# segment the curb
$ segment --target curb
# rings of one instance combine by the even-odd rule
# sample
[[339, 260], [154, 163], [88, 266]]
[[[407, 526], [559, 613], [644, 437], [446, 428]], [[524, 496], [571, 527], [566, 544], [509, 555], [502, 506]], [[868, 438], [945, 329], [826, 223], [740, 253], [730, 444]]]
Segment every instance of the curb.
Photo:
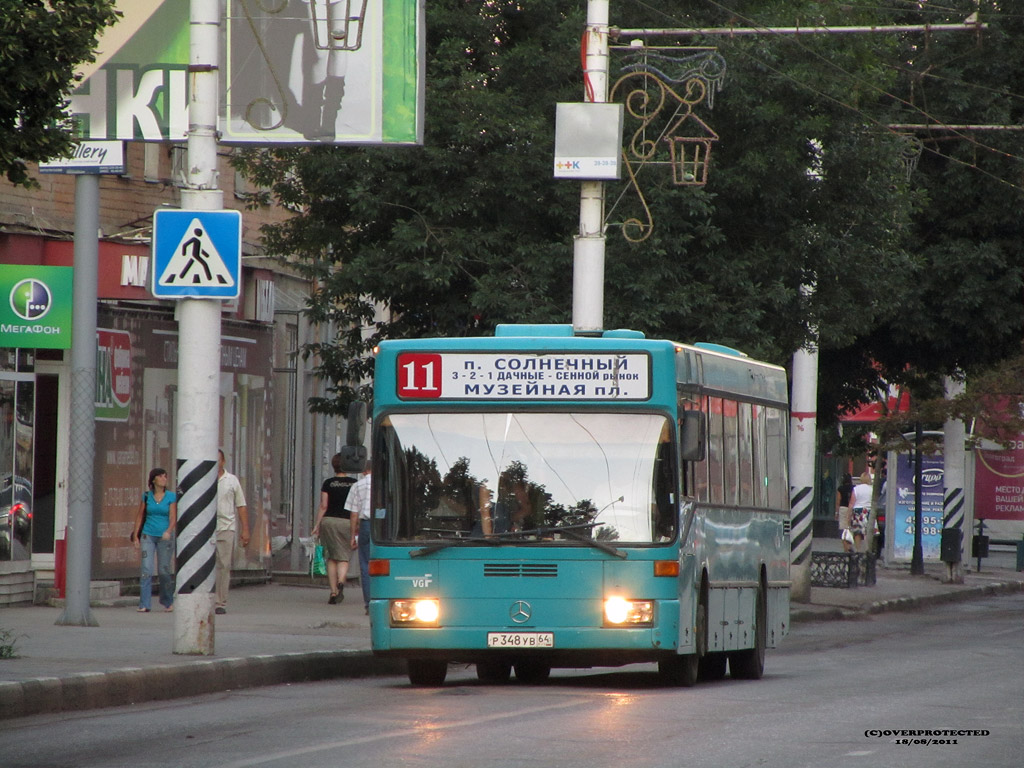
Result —
[[864, 609], [865, 613], [875, 614], [894, 611], [913, 610], [925, 606], [966, 601], [973, 599], [1024, 592], [1024, 582], [1018, 581], [1008, 581], [1006, 582], [995, 582], [985, 585], [974, 587], [953, 593], [943, 593], [929, 596], [915, 597], [906, 597], [872, 603]]
[[908, 611], [934, 605], [960, 602], [1005, 594], [1024, 592], [1024, 581], [1005, 581], [969, 588], [958, 592], [944, 593], [926, 596], [896, 598], [870, 603], [860, 607], [823, 606], [820, 610], [791, 608], [790, 623], [843, 619], [852, 619], [864, 616], [897, 611]]
[[156, 666], [144, 668], [130, 667], [101, 672], [88, 672], [58, 677], [44, 677], [12, 682], [0, 682], [0, 720], [65, 711], [76, 711], [193, 696], [244, 688], [342, 678], [397, 675], [406, 673], [405, 663], [399, 660], [377, 658], [369, 651], [313, 651], [219, 659], [206, 659], [188, 663]]

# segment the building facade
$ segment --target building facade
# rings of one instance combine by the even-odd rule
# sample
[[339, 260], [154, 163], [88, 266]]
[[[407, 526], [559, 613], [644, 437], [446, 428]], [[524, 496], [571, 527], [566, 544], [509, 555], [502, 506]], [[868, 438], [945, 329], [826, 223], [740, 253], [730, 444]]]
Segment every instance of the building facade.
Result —
[[[188, 405], [177, 400], [177, 326], [174, 300], [156, 300], [150, 292], [152, 223], [155, 209], [179, 207], [184, 148], [178, 144], [125, 144], [125, 173], [100, 177], [96, 355], [95, 448], [92, 579], [132, 582], [138, 578], [138, 555], [128, 538], [150, 468], [161, 466], [176, 480], [175, 413]], [[251, 541], [247, 547], [236, 546], [235, 575], [262, 578], [275, 569], [304, 568], [304, 552], [296, 542], [309, 534], [320, 478], [337, 444], [338, 427], [331, 418], [307, 414], [306, 399], [318, 393], [318, 385], [298, 348], [321, 330], [307, 325], [301, 311], [310, 292], [307, 280], [260, 255], [259, 226], [290, 215], [279, 208], [247, 209], [247, 191], [228, 166], [228, 150], [222, 150], [220, 183], [227, 207], [243, 211], [241, 297], [222, 302], [219, 435], [229, 468], [242, 482], [250, 517]], [[43, 346], [15, 332], [0, 332], [0, 539], [0, 604], [38, 599], [52, 582], [59, 584], [67, 508], [70, 405], [70, 349]], [[39, 188], [0, 187], [0, 277], [7, 288], [35, 269], [74, 268], [75, 175], [39, 174]]]

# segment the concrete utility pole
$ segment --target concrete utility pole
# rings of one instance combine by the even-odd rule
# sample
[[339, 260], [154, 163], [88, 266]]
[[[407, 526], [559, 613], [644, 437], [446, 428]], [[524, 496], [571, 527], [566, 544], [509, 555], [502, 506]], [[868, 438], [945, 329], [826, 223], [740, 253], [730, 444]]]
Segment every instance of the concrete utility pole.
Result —
[[55, 623], [59, 625], [82, 626], [99, 626], [91, 613], [90, 604], [95, 436], [96, 345], [98, 278], [99, 175], [90, 173], [76, 176], [71, 366], [71, 385], [70, 430], [66, 597], [64, 610]]
[[791, 596], [794, 601], [805, 603], [810, 601], [811, 580], [810, 576], [815, 477], [817, 384], [818, 374], [818, 350], [816, 345], [798, 349], [793, 357], [790, 435], [791, 558]]
[[[573, 293], [573, 327], [576, 334], [596, 334], [603, 330], [603, 306], [605, 263], [604, 204], [604, 183], [600, 181], [581, 181], [579, 232], [574, 240]], [[606, 103], [608, 96], [609, 46], [609, 0], [588, 0], [585, 36], [585, 100], [595, 103]]]
[[[216, 484], [220, 418], [219, 403], [221, 304], [219, 299], [186, 298], [178, 301], [178, 390], [175, 427], [178, 458], [178, 504], [175, 617], [173, 653], [212, 655], [214, 650]], [[218, 188], [217, 157], [218, 70], [220, 29], [220, 4], [218, 0], [191, 0], [189, 74], [191, 82], [187, 152], [189, 173], [181, 197], [183, 210], [222, 210], [223, 194]]]

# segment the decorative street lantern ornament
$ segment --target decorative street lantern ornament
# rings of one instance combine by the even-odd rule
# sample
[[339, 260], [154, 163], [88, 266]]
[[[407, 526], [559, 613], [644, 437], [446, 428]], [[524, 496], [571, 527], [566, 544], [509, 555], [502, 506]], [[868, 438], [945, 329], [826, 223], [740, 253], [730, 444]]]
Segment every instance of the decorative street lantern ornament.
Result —
[[[701, 56], [690, 56], [676, 61], [682, 68], [682, 78], [670, 85], [665, 79], [668, 65], [674, 61], [660, 54], [652, 65], [644, 59], [625, 68], [629, 70], [616, 81], [610, 90], [610, 101], [624, 101], [626, 122], [624, 134], [630, 137], [623, 153], [629, 184], [635, 190], [647, 221], [629, 217], [622, 222], [622, 234], [630, 242], [639, 242], [646, 239], [653, 230], [653, 220], [638, 180], [639, 175], [650, 166], [670, 166], [674, 185], [698, 187], [707, 184], [713, 143], [720, 137], [706, 122], [694, 113], [694, 107], [709, 102], [708, 95], [710, 90], [719, 88], [724, 71], [724, 59], [708, 57], [709, 51], [703, 51]], [[713, 78], [707, 76], [708, 62], [714, 62]]]
[[677, 135], [666, 136], [665, 140], [670, 143], [673, 184], [685, 186], [701, 186], [706, 185], [712, 144], [720, 138], [705, 122], [695, 115], [687, 114], [679, 122], [675, 128], [682, 128], [684, 122], [690, 123], [686, 127], [698, 133], [698, 135], [681, 136]]

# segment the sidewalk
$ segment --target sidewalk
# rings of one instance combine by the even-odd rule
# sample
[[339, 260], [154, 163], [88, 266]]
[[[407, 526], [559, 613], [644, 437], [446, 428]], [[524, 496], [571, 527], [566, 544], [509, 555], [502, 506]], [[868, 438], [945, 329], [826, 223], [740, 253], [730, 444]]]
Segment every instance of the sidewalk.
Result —
[[[43, 713], [113, 706], [248, 687], [312, 680], [405, 673], [404, 662], [375, 658], [370, 651], [369, 620], [364, 614], [359, 584], [349, 583], [344, 603], [328, 606], [326, 588], [272, 584], [232, 588], [227, 615], [216, 616], [214, 657], [173, 655], [174, 615], [158, 611], [146, 614], [136, 612], [137, 598], [120, 598], [115, 605], [93, 607], [92, 614], [99, 627], [55, 626], [62, 609], [46, 606], [0, 608], [0, 630], [13, 634], [16, 658], [0, 660], [0, 719]], [[910, 576], [909, 570], [878, 568], [876, 586], [841, 589], [811, 587], [811, 603], [791, 605], [792, 622], [845, 618], [888, 610], [907, 610], [940, 602], [982, 599], [995, 594], [1024, 591], [1024, 573], [984, 564], [982, 573], [967, 573], [964, 584], [944, 584], [938, 579], [945, 566], [928, 565], [924, 576]]]

